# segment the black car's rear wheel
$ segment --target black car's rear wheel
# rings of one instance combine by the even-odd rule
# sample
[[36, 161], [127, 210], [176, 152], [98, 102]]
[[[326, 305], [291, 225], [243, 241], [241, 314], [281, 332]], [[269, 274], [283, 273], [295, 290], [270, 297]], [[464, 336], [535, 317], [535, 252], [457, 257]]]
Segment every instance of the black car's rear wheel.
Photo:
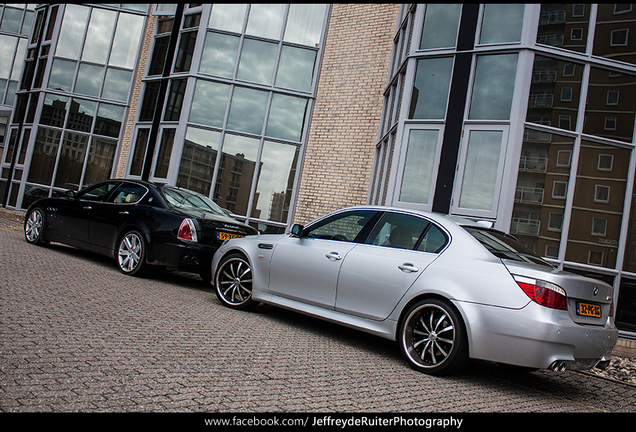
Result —
[[35, 207], [26, 216], [24, 224], [24, 229], [26, 241], [32, 244], [39, 244], [37, 245], [45, 244], [44, 237], [45, 217], [44, 212], [40, 207]]
[[224, 258], [219, 265], [215, 278], [215, 285], [217, 297], [226, 306], [237, 309], [246, 310], [254, 307], [258, 304], [252, 298], [252, 289], [253, 279], [252, 269], [247, 259], [242, 254], [231, 254]]
[[117, 260], [120, 270], [127, 275], [136, 276], [142, 276], [146, 273], [148, 266], [145, 259], [146, 251], [146, 245], [141, 233], [135, 230], [132, 230], [125, 233], [121, 238], [118, 244], [117, 253]]
[[453, 372], [464, 366], [468, 359], [468, 345], [465, 327], [459, 312], [447, 301], [439, 299], [427, 299], [416, 304], [407, 312], [400, 326], [399, 341], [401, 350], [404, 356], [413, 368], [422, 372], [435, 375], [446, 374]]

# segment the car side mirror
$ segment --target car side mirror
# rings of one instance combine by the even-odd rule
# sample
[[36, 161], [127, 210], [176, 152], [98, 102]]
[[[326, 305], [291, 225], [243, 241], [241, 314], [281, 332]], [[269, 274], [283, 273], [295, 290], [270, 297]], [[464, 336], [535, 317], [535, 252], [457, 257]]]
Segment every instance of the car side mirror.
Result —
[[300, 224], [294, 224], [291, 229], [291, 236], [301, 238], [303, 235], [304, 230], [304, 226]]
[[68, 198], [73, 199], [75, 198], [75, 191], [71, 190], [66, 190], [65, 192], [65, 196]]

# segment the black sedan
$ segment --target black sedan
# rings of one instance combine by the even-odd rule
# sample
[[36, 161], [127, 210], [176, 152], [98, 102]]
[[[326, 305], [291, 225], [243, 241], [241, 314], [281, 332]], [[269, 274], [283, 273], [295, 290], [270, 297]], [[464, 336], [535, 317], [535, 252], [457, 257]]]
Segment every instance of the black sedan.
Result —
[[184, 189], [133, 180], [113, 179], [97, 183], [78, 192], [68, 191], [65, 197], [42, 198], [30, 205], [25, 218], [24, 229], [27, 242], [34, 244], [44, 244], [56, 242], [114, 257], [123, 273], [136, 276], [143, 276], [151, 265], [158, 265], [173, 269], [200, 274], [204, 280], [209, 281], [211, 259], [225, 239], [259, 234], [257, 230], [232, 218], [227, 212], [207, 197]]

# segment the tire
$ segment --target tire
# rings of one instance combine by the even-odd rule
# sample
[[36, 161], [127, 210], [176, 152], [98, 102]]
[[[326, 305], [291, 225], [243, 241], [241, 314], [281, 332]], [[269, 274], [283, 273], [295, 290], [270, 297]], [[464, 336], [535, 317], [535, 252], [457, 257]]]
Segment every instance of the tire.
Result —
[[44, 240], [45, 222], [45, 215], [43, 209], [36, 207], [29, 212], [25, 218], [24, 227], [25, 238], [28, 243], [38, 245], [43, 245], [49, 243]]
[[216, 294], [221, 303], [226, 306], [234, 309], [247, 310], [254, 308], [258, 303], [252, 299], [252, 280], [253, 276], [251, 266], [248, 260], [242, 254], [232, 254], [222, 258], [215, 276], [215, 284]]
[[132, 230], [127, 232], [123, 235], [118, 243], [116, 253], [116, 257], [119, 269], [125, 274], [140, 277], [145, 275], [148, 269], [148, 265], [146, 262], [146, 244], [142, 234], [138, 231]]
[[453, 373], [465, 366], [468, 360], [468, 345], [465, 325], [457, 309], [447, 301], [440, 299], [427, 299], [417, 303], [408, 310], [401, 322], [399, 333], [399, 343], [402, 353], [412, 368], [421, 372], [433, 375], [441, 375]]

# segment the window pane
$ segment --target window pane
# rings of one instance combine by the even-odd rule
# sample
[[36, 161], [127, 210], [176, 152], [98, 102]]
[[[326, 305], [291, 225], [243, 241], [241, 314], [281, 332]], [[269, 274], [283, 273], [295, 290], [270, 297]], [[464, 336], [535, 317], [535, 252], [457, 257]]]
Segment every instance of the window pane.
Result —
[[201, 73], [231, 78], [234, 73], [240, 38], [238, 37], [212, 32], [208, 32], [206, 39], [201, 62], [199, 70]]
[[158, 96], [161, 84], [161, 81], [154, 81], [146, 83], [145, 87], [144, 96], [139, 116], [139, 121], [152, 121], [154, 116], [156, 105], [158, 100]]
[[287, 46], [283, 46], [279, 63], [279, 67], [276, 79], [276, 86], [295, 90], [309, 92], [311, 88], [316, 57], [316, 51]]
[[415, 245], [423, 232], [431, 223], [422, 218], [405, 214], [388, 212], [381, 218], [375, 226], [366, 243], [381, 246], [406, 249], [414, 249]]
[[318, 47], [321, 37], [323, 24], [325, 13], [326, 4], [308, 4], [292, 3], [290, 7], [284, 38], [285, 41], [314, 47]]
[[190, 68], [195, 47], [197, 35], [196, 31], [181, 34], [179, 46], [177, 53], [177, 57], [175, 61], [174, 72], [186, 72], [190, 70]]
[[268, 220], [282, 222], [287, 222], [288, 213], [296, 170], [295, 169], [299, 151], [299, 147], [295, 146], [266, 141], [262, 150], [257, 188], [254, 200], [254, 206], [251, 216]]
[[493, 201], [497, 178], [503, 131], [471, 131], [469, 139], [459, 205], [460, 207], [481, 210], [491, 210], [493, 206]]
[[211, 184], [221, 137], [221, 133], [190, 127], [188, 127], [186, 134], [183, 151], [180, 162], [180, 166], [177, 181], [177, 186], [191, 190], [209, 196], [211, 188]]
[[590, 16], [590, 4], [553, 4], [549, 3], [541, 5], [541, 9], [540, 18], [537, 35], [537, 43], [540, 44], [563, 48], [569, 50], [582, 53], [586, 52], [586, 46], [588, 35], [588, 28]]
[[286, 5], [284, 4], [252, 4], [250, 10], [246, 32], [248, 34], [273, 39], [280, 39], [281, 35], [281, 31]]
[[67, 4], [66, 7], [56, 47], [55, 55], [77, 60], [80, 56], [80, 51], [82, 47], [84, 32], [86, 27], [88, 15], [90, 8], [73, 4]]
[[197, 80], [189, 120], [190, 122], [205, 125], [217, 127], [222, 127], [223, 125], [230, 87], [229, 85], [201, 80]]
[[88, 142], [88, 136], [66, 132], [64, 138], [63, 144], [60, 153], [57, 172], [54, 186], [66, 189], [80, 190], [79, 186]]
[[53, 130], [39, 127], [37, 134], [30, 166], [28, 180], [30, 182], [46, 185], [50, 185], [57, 156], [58, 147], [60, 142], [61, 131]]
[[[580, 98], [582, 74], [584, 69], [583, 65], [576, 64], [564, 61], [537, 55], [534, 61], [532, 79], [526, 120], [530, 122], [572, 130], [576, 127], [578, 109]], [[570, 122], [560, 122], [555, 119], [566, 114], [570, 118]], [[571, 95], [569, 99], [561, 97], [565, 88], [567, 94]]]
[[110, 99], [125, 102], [128, 98], [128, 91], [130, 87], [130, 83], [132, 78], [132, 71], [121, 70], [108, 68], [106, 75], [102, 97], [106, 99]]
[[143, 29], [144, 17], [142, 16], [127, 14], [120, 14], [114, 39], [109, 65], [132, 69], [134, 68], [136, 58]]
[[453, 58], [441, 58], [437, 59], [426, 59], [418, 60], [409, 118], [424, 119], [444, 119], [446, 114], [446, 110], [453, 64]]
[[68, 101], [68, 98], [57, 96], [58, 95], [47, 94], [42, 109], [40, 123], [43, 124], [58, 127], [63, 127], [64, 122], [66, 115], [66, 105]]
[[155, 42], [153, 50], [150, 64], [148, 72], [148, 76], [158, 75], [162, 75], [164, 67], [168, 49], [170, 38], [169, 36], [155, 38]]
[[[608, 70], [592, 67], [590, 74], [587, 103], [585, 113], [585, 121], [583, 132], [589, 134], [631, 143], [632, 141], [636, 109], [636, 77], [632, 75], [615, 73]], [[617, 104], [608, 105], [607, 93], [608, 89], [619, 92]], [[612, 118], [613, 130], [605, 127], [607, 118]]]
[[24, 66], [24, 60], [26, 52], [27, 39], [21, 38], [18, 43], [18, 47], [15, 55], [15, 59], [12, 70], [10, 79], [19, 80], [22, 70]]
[[240, 87], [236, 87], [234, 91], [227, 127], [229, 129], [261, 135], [268, 98], [268, 93], [263, 91], [256, 90]]
[[377, 212], [367, 210], [356, 210], [334, 215], [312, 226], [308, 235], [309, 238], [316, 238], [343, 241], [354, 241], [364, 227]]
[[75, 75], [76, 62], [67, 60], [55, 59], [53, 62], [49, 79], [48, 88], [70, 92], [72, 87], [73, 79]]
[[598, 12], [594, 37], [593, 54], [599, 56], [629, 63], [636, 64], [636, 38], [633, 37], [636, 32], [636, 8], [632, 8], [626, 13], [615, 14], [615, 4], [606, 4], [602, 3], [598, 5]]
[[512, 99], [514, 91], [514, 85], [518, 54], [508, 54], [504, 55], [487, 55], [478, 57], [475, 75], [469, 119], [488, 119], [505, 120], [509, 119]]
[[87, 101], [73, 98], [71, 101], [68, 119], [67, 121], [66, 128], [78, 131], [87, 132], [91, 132], [94, 117], [96, 112], [96, 102]]
[[166, 110], [164, 118], [165, 121], [179, 121], [180, 116], [187, 84], [187, 79], [178, 79], [172, 80], [168, 96], [166, 106]]
[[91, 144], [87, 160], [86, 171], [83, 181], [82, 187], [86, 187], [98, 182], [110, 178], [117, 147], [117, 141], [100, 138], [93, 138]]
[[574, 139], [526, 128], [524, 135], [513, 209], [510, 231], [521, 243], [539, 255], [557, 259], [559, 251], [563, 216], [565, 212], [566, 200], [571, 165], [570, 160], [574, 145]]
[[160, 178], [167, 178], [174, 139], [175, 133], [175, 129], [164, 129], [162, 135], [155, 168], [154, 176]]
[[399, 200], [405, 202], [424, 204], [429, 204], [431, 188], [435, 166], [436, 154], [439, 130], [411, 130], [409, 134], [409, 138], [402, 181]]
[[118, 138], [119, 136], [125, 110], [124, 106], [118, 106], [101, 103], [99, 109], [94, 133], [111, 137]]
[[[581, 146], [572, 209], [571, 223], [569, 228], [568, 241], [565, 260], [568, 261], [600, 266], [608, 268], [615, 268], [621, 227], [630, 157], [630, 150], [583, 140]], [[594, 202], [596, 186], [607, 186], [611, 188], [611, 193], [608, 202]], [[599, 232], [598, 225], [594, 226], [595, 219], [606, 219], [606, 229], [604, 233]]]
[[224, 140], [218, 176], [215, 188], [214, 199], [218, 204], [236, 214], [247, 215], [247, 209], [256, 162], [259, 144], [259, 140], [240, 136], [230, 135], [226, 135]]
[[2, 16], [2, 21], [0, 26], [0, 30], [13, 33], [20, 33], [20, 26], [22, 18], [22, 9], [16, 9], [5, 7], [3, 15], [0, 8], [0, 16]]
[[131, 164], [130, 171], [130, 175], [137, 176], [141, 175], [146, 154], [146, 150], [150, 131], [149, 129], [139, 129], [138, 131], [137, 138]]
[[238, 72], [238, 79], [267, 85], [271, 84], [275, 65], [278, 46], [277, 44], [254, 40], [249, 39], [245, 39], [241, 55]]
[[75, 93], [93, 96], [98, 96], [100, 90], [103, 72], [104, 67], [100, 66], [85, 64], [80, 64], [80, 65], [75, 86]]
[[299, 142], [301, 139], [305, 117], [305, 113], [307, 104], [307, 99], [278, 94], [274, 94], [273, 97], [266, 132], [267, 136], [291, 140]]
[[420, 45], [420, 49], [449, 48], [455, 47], [461, 10], [461, 4], [427, 4], [424, 20], [424, 23]]
[[480, 40], [480, 44], [515, 42], [520, 41], [525, 4], [486, 4], [484, 7], [484, 14], [481, 31]]
[[211, 13], [209, 20], [208, 27], [217, 29], [230, 31], [238, 33], [242, 32], [247, 4], [214, 4]]
[[83, 61], [98, 63], [102, 65], [106, 63], [111, 40], [116, 18], [116, 12], [97, 8], [93, 8], [87, 34], [86, 42], [83, 50], [82, 57]]
[[0, 58], [4, 59], [0, 64], [0, 78], [8, 79], [11, 75], [13, 60], [16, 50], [18, 39], [19, 38], [0, 34]]

